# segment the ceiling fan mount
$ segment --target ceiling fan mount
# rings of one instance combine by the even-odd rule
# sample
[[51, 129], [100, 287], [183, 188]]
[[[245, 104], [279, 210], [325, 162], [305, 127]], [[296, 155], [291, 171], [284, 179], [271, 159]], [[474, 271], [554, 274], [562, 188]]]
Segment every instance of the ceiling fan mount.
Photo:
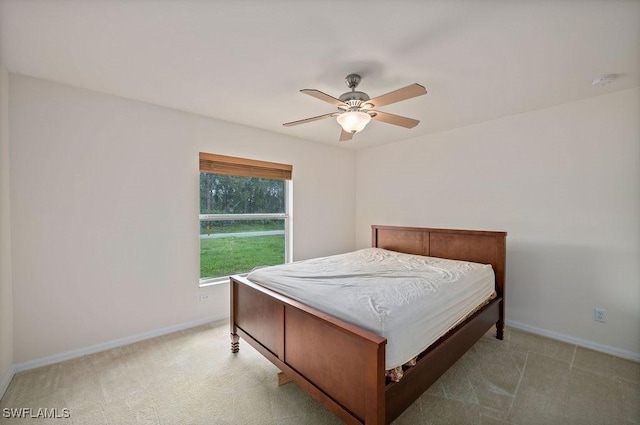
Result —
[[345, 83], [350, 89], [354, 90], [359, 84], [361, 80], [361, 76], [358, 74], [353, 73], [355, 74], [349, 74], [345, 79]]
[[354, 134], [363, 130], [372, 119], [386, 123], [408, 128], [414, 128], [420, 121], [409, 118], [382, 112], [374, 109], [375, 108], [426, 94], [426, 88], [416, 83], [372, 99], [366, 93], [355, 90], [361, 81], [361, 75], [353, 73], [348, 75], [345, 79], [345, 83], [351, 90], [336, 98], [314, 89], [307, 89], [299, 90], [303, 93], [324, 101], [337, 107], [338, 111], [332, 113], [282, 124], [287, 127], [315, 121], [335, 116], [342, 129], [339, 141], [350, 140]]

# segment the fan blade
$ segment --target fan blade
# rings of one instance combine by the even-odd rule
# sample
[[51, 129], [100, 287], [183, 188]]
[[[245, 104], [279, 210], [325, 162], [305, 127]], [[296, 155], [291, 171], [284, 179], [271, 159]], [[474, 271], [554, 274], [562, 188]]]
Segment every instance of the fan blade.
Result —
[[405, 87], [388, 93], [369, 100], [364, 103], [373, 105], [373, 107], [378, 107], [398, 102], [404, 100], [423, 95], [427, 93], [426, 88], [416, 83]]
[[353, 133], [348, 132], [342, 129], [341, 132], [339, 141], [341, 142], [344, 141], [351, 140], [353, 136]]
[[312, 89], [302, 89], [301, 92], [303, 93], [324, 101], [338, 107], [344, 107], [348, 108], [348, 105], [338, 99], [333, 97], [318, 90]]
[[286, 123], [283, 124], [283, 126], [288, 127], [315, 121], [331, 117], [338, 115], [337, 111], [336, 113], [331, 113], [318, 116], [305, 119]]
[[372, 119], [383, 122], [407, 128], [412, 128], [418, 125], [420, 121], [418, 120], [396, 115], [378, 111], [369, 111], [376, 114], [372, 114]]

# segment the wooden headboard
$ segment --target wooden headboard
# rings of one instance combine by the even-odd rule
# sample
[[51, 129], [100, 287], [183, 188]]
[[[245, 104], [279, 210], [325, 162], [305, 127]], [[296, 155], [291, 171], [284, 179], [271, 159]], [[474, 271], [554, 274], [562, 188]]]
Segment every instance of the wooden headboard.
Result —
[[506, 232], [422, 228], [372, 225], [372, 246], [405, 253], [488, 264], [492, 265], [496, 280], [496, 290], [499, 296], [504, 298], [505, 282]]

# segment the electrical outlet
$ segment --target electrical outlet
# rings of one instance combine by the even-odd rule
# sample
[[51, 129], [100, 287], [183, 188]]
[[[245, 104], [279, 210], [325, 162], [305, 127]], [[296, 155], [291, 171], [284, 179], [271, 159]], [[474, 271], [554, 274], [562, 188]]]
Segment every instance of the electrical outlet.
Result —
[[595, 308], [594, 311], [594, 320], [600, 322], [606, 322], [606, 310], [604, 310], [599, 308]]
[[209, 300], [209, 294], [201, 294], [199, 298], [200, 300], [200, 302], [204, 302]]

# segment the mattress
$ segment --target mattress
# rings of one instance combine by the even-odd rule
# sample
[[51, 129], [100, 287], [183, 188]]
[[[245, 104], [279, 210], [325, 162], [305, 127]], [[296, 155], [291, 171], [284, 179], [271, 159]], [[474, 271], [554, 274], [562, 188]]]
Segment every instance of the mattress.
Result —
[[493, 295], [495, 277], [491, 265], [406, 254], [377, 248], [368, 248], [348, 253], [256, 269], [247, 276], [249, 280], [381, 336], [387, 339], [385, 370], [389, 370], [402, 365], [419, 354]]

